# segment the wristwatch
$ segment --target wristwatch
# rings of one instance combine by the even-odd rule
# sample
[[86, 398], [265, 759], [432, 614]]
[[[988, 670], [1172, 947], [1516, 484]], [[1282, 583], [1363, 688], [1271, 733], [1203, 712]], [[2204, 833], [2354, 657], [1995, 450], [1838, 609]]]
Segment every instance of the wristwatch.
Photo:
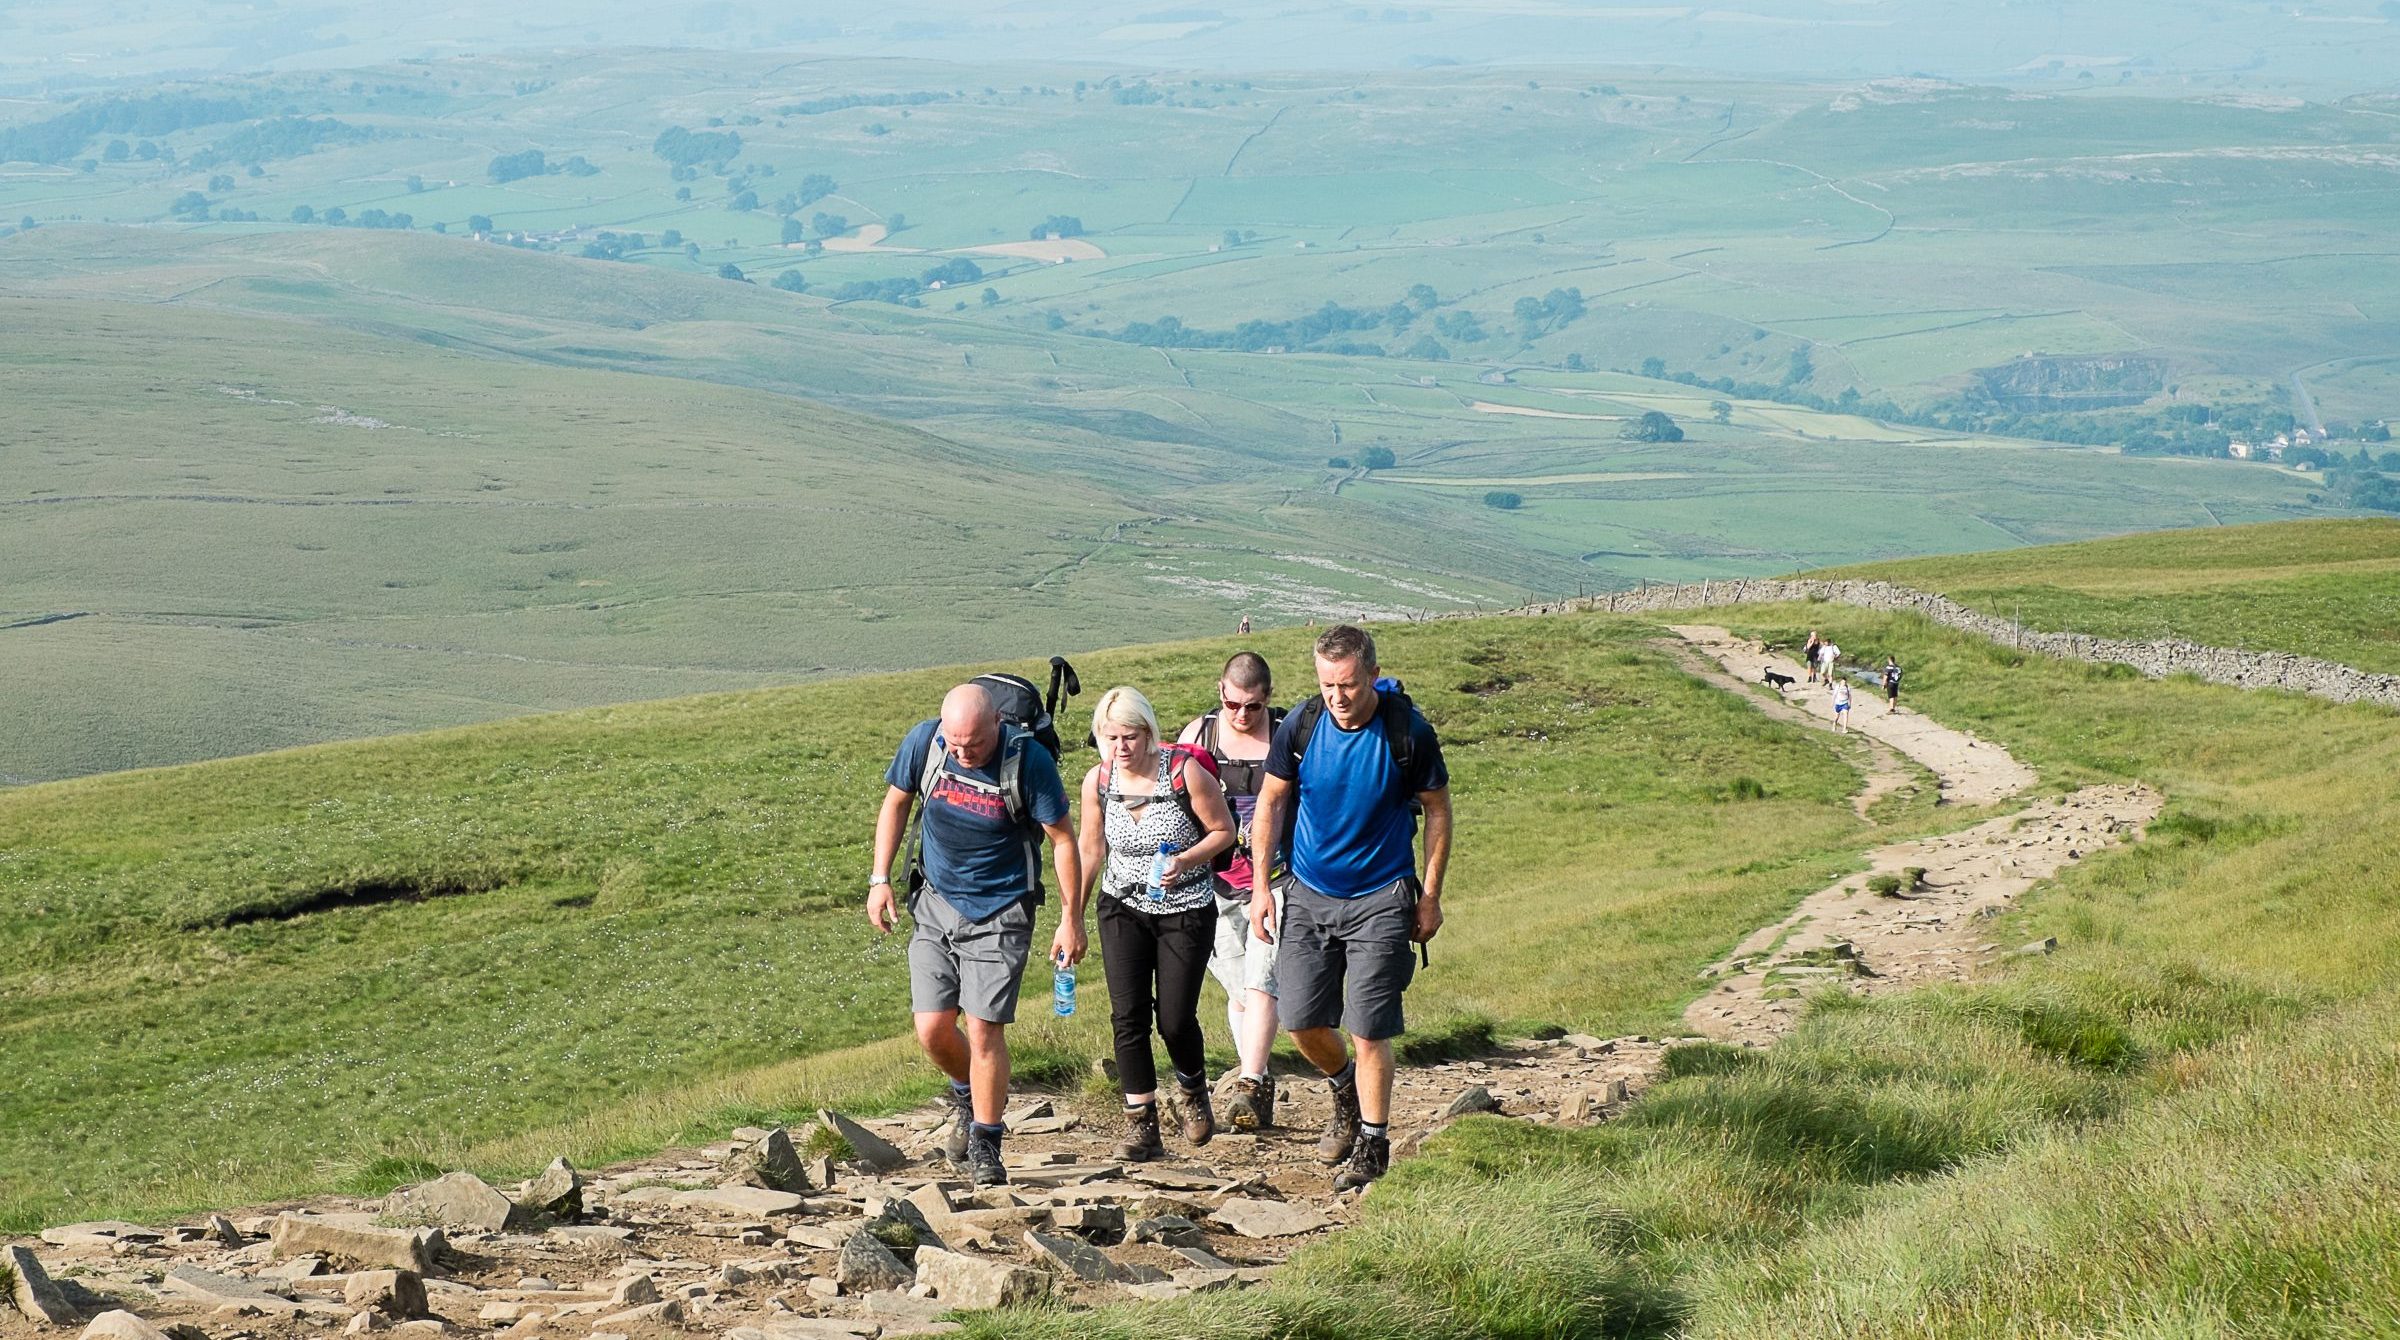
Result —
[[870, 888], [890, 885], [891, 881], [888, 874], [875, 874], [870, 877], [869, 884]]

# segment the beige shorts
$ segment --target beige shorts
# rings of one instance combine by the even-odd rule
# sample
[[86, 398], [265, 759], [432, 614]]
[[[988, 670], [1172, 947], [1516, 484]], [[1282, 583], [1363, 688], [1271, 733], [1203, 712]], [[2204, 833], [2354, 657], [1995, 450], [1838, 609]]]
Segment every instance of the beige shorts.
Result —
[[[1279, 945], [1256, 942], [1251, 935], [1248, 898], [1237, 900], [1220, 899], [1220, 911], [1209, 971], [1231, 997], [1245, 990], [1263, 991], [1271, 997], [1277, 994], [1276, 973]], [[1282, 881], [1277, 881], [1273, 891], [1278, 931], [1283, 917], [1284, 893]]]

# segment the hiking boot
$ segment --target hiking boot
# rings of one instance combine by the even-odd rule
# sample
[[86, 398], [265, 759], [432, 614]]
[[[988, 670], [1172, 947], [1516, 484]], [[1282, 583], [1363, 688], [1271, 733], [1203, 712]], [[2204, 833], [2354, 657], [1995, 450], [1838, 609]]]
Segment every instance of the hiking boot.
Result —
[[1165, 1153], [1161, 1137], [1156, 1102], [1151, 1102], [1126, 1111], [1127, 1134], [1114, 1151], [1115, 1159], [1126, 1162], [1141, 1162], [1162, 1158]]
[[1273, 1077], [1269, 1075], [1254, 1079], [1242, 1078], [1237, 1083], [1228, 1104], [1227, 1122], [1235, 1131], [1253, 1131], [1273, 1126], [1275, 1091]]
[[1180, 1086], [1179, 1105], [1183, 1137], [1195, 1147], [1205, 1146], [1213, 1137], [1217, 1128], [1209, 1092], [1205, 1084], [1191, 1086]]
[[1390, 1145], [1388, 1137], [1362, 1133], [1358, 1137], [1348, 1162], [1333, 1178], [1333, 1189], [1340, 1191], [1364, 1188], [1382, 1176], [1389, 1168]]
[[1316, 1144], [1315, 1153], [1319, 1161], [1328, 1165], [1340, 1163], [1351, 1157], [1359, 1135], [1360, 1115], [1355, 1086], [1332, 1088], [1333, 1110], [1325, 1130]]
[[1000, 1137], [970, 1130], [964, 1157], [973, 1184], [977, 1189], [1007, 1185], [1009, 1178], [1002, 1161]]
[[946, 1133], [941, 1148], [944, 1157], [952, 1164], [963, 1167], [967, 1158], [973, 1114], [971, 1096], [958, 1094], [954, 1089], [948, 1096], [956, 1113], [952, 1128]]

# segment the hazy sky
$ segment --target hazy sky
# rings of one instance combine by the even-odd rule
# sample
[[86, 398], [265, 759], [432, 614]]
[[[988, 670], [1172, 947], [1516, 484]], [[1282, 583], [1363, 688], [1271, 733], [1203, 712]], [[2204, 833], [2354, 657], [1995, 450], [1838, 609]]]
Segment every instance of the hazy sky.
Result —
[[1715, 5], [1569, 0], [1405, 0], [1394, 4], [1290, 0], [892, 0], [866, 6], [658, 0], [538, 0], [502, 6], [446, 0], [404, 6], [295, 0], [0, 0], [0, 84], [16, 92], [64, 91], [105, 81], [280, 69], [352, 67], [408, 58], [532, 48], [656, 45], [784, 49], [951, 60], [1054, 60], [1193, 69], [1400, 68], [1430, 64], [1586, 64], [1845, 79], [1916, 73], [1992, 81], [2174, 82], [2307, 89], [2322, 97], [2392, 86], [2400, 61], [2400, 0], [2105, 0], [1723, 0]]

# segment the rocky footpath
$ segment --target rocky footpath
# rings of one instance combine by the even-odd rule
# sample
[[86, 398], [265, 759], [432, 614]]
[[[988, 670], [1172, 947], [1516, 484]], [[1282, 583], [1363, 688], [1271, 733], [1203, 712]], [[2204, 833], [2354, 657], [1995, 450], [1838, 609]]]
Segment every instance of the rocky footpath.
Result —
[[[1300, 1246], [1353, 1220], [1356, 1199], [1336, 1197], [1312, 1146], [1330, 1110], [1321, 1082], [1287, 1077], [1275, 1129], [1221, 1136], [1197, 1151], [1171, 1137], [1165, 1161], [1125, 1164], [1109, 1157], [1121, 1130], [1114, 1103], [1030, 1095], [1008, 1114], [1010, 1186], [976, 1191], [939, 1153], [944, 1111], [862, 1122], [828, 1111], [807, 1129], [738, 1129], [722, 1143], [583, 1174], [559, 1160], [540, 1177], [504, 1191], [460, 1172], [374, 1200], [326, 1199], [149, 1226], [110, 1221], [67, 1225], [5, 1248], [0, 1337], [77, 1335], [83, 1340], [248, 1340], [315, 1335], [623, 1337], [702, 1333], [738, 1340], [821, 1340], [933, 1334], [953, 1328], [944, 1314], [1051, 1296], [1076, 1306], [1249, 1287], [1266, 1279]], [[1498, 1045], [1481, 1057], [1403, 1069], [1395, 1089], [1394, 1136], [1402, 1156], [1458, 1116], [1478, 1112], [1567, 1126], [1603, 1120], [1655, 1072], [1664, 1040], [1573, 1036]]]

